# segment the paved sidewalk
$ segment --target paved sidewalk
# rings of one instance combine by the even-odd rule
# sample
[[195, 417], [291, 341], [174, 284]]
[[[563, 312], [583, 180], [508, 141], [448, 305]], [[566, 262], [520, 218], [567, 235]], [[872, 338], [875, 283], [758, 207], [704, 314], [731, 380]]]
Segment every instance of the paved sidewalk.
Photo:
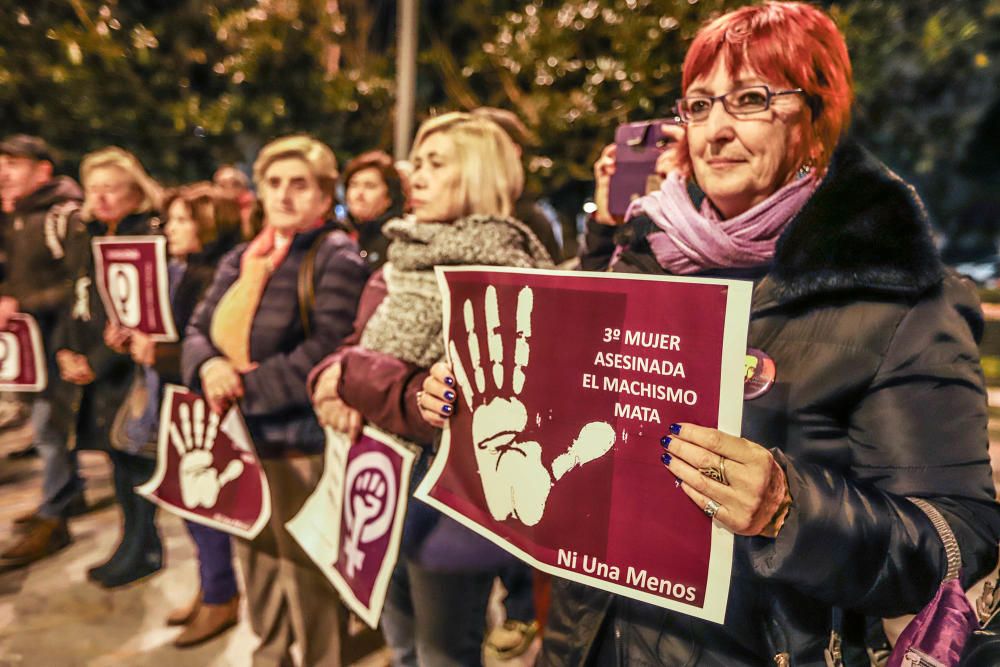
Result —
[[[120, 514], [113, 500], [110, 465], [105, 454], [82, 451], [80, 460], [89, 502], [99, 508], [70, 522], [73, 544], [51, 558], [22, 569], [0, 573], [0, 667], [236, 667], [250, 664], [250, 657], [257, 640], [245, 622], [205, 645], [185, 650], [174, 649], [171, 642], [180, 629], [165, 626], [166, 615], [174, 608], [188, 602], [198, 588], [194, 547], [181, 520], [163, 511], [157, 517], [166, 549], [166, 568], [149, 578], [114, 591], [105, 590], [86, 580], [86, 569], [106, 559], [118, 543]], [[35, 508], [39, 497], [41, 464], [38, 458], [11, 462], [5, 455], [27, 443], [27, 430], [0, 434], [0, 544], [11, 539], [13, 518]], [[385, 654], [365, 663], [365, 667], [381, 667], [389, 662]]]

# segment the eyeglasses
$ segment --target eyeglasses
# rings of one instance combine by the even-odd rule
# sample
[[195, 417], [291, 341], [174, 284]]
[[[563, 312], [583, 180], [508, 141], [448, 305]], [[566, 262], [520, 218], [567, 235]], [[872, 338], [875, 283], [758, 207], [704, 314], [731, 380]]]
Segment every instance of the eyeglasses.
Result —
[[685, 122], [700, 122], [706, 120], [710, 114], [715, 102], [721, 100], [726, 111], [733, 116], [742, 116], [762, 112], [768, 110], [772, 99], [776, 97], [794, 94], [805, 94], [804, 90], [800, 88], [786, 90], [772, 91], [767, 85], [755, 85], [734, 90], [722, 95], [714, 96], [691, 96], [678, 99], [675, 108], [675, 113]]

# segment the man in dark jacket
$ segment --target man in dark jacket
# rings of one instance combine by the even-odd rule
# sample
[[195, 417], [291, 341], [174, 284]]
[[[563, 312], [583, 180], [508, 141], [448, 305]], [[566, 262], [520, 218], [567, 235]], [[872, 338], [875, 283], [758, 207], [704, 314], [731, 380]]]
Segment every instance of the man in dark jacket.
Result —
[[0, 190], [5, 201], [13, 203], [5, 241], [8, 258], [5, 279], [0, 285], [0, 329], [5, 328], [12, 312], [30, 313], [38, 321], [48, 363], [49, 387], [33, 401], [32, 418], [36, 446], [43, 459], [43, 500], [37, 512], [17, 520], [27, 530], [21, 539], [0, 554], [1, 562], [11, 566], [27, 564], [55, 552], [70, 542], [66, 518], [84, 507], [82, 479], [78, 476], [75, 453], [68, 450], [65, 439], [52, 429], [50, 395], [60, 380], [54, 361], [53, 334], [60, 319], [67, 311], [72, 295], [72, 269], [69, 258], [76, 255], [75, 246], [87, 243], [87, 235], [79, 215], [82, 192], [76, 182], [65, 176], [53, 177], [53, 160], [50, 149], [41, 138], [15, 134], [0, 143]]

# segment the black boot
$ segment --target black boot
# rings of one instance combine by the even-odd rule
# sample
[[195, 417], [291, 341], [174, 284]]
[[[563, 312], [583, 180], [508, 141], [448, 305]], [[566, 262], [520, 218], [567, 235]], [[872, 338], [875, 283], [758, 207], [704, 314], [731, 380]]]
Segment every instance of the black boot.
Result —
[[134, 533], [123, 537], [123, 541], [129, 541], [133, 547], [120, 559], [110, 565], [100, 578], [100, 583], [107, 588], [113, 588], [125, 585], [144, 578], [160, 570], [163, 564], [163, 553], [162, 544], [155, 523], [156, 506], [141, 496], [133, 493]]
[[88, 571], [88, 578], [108, 588], [120, 586], [150, 575], [161, 568], [163, 559], [162, 546], [155, 524], [155, 505], [135, 493], [134, 487], [147, 481], [156, 463], [148, 458], [112, 451], [116, 495], [121, 506], [124, 519], [122, 538], [115, 552], [107, 562]]
[[108, 560], [102, 564], [88, 569], [87, 578], [100, 584], [109, 571], [114, 569], [118, 562], [133, 558], [130, 552], [134, 550], [135, 546], [130, 538], [134, 533], [135, 515], [132, 497], [136, 494], [132, 491], [131, 482], [132, 475], [121, 453], [113, 450], [110, 455], [113, 466], [113, 478], [116, 498], [118, 502], [123, 516], [122, 527], [122, 537], [116, 549]]

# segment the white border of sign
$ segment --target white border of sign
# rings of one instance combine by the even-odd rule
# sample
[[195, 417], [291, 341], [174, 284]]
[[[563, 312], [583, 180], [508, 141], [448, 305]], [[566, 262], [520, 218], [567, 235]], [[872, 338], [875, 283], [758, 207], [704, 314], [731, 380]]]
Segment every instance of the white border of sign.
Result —
[[150, 338], [155, 342], [175, 342], [179, 340], [170, 306], [169, 289], [169, 279], [167, 264], [166, 237], [150, 235], [142, 236], [96, 237], [91, 240], [95, 266], [95, 275], [98, 291], [108, 318], [116, 324], [120, 324], [107, 288], [103, 257], [99, 250], [100, 246], [137, 245], [153, 244], [157, 266], [157, 291], [160, 310], [160, 317], [166, 331], [164, 334], [151, 334]]
[[[744, 364], [749, 326], [749, 316], [753, 285], [751, 281], [704, 278], [523, 269], [489, 266], [467, 266], [463, 267], [434, 267], [443, 301], [443, 331], [445, 350], [450, 350], [449, 332], [452, 306], [445, 276], [449, 273], [491, 272], [593, 279], [668, 282], [687, 284], [722, 285], [727, 287], [727, 302], [722, 357], [718, 420], [719, 430], [739, 436], [742, 426]], [[716, 623], [724, 623], [731, 578], [734, 534], [713, 521], [710, 557], [704, 602], [701, 607], [658, 596], [612, 582], [541, 562], [489, 529], [475, 522], [429, 494], [445, 468], [451, 443], [450, 430], [446, 425], [438, 452], [427, 474], [416, 490], [414, 496], [511, 553], [536, 569], [613, 593]]]
[[[391, 534], [384, 557], [371, 594], [371, 606], [367, 607], [356, 596], [348, 583], [333, 565], [340, 557], [340, 553], [333, 553], [334, 563], [320, 561], [320, 554], [306, 548], [309, 538], [298, 531], [317, 529], [299, 513], [284, 525], [335, 588], [349, 609], [373, 629], [377, 628], [392, 574], [398, 559], [405, 516], [409, 499], [410, 478], [417, 453], [392, 435], [371, 426], [365, 426], [362, 431], [364, 435], [384, 445], [401, 457], [402, 463]], [[331, 454], [331, 450], [348, 451], [351, 445], [346, 434], [325, 428], [327, 439], [325, 461], [327, 465], [338, 463], [339, 457]], [[330, 520], [330, 532], [323, 541], [340, 549], [340, 531], [345, 526], [339, 518]], [[342, 486], [336, 499], [342, 512], [345, 490]], [[332, 490], [319, 486], [312, 493], [327, 493]], [[333, 476], [343, 484], [345, 478], [343, 474]], [[308, 499], [302, 508], [307, 509], [311, 503]], [[345, 456], [341, 462], [346, 468], [347, 460]]]
[[[169, 444], [170, 415], [174, 393], [190, 393], [190, 388], [166, 383], [161, 407], [158, 436], [157, 465], [152, 478], [142, 485], [134, 488], [136, 492], [167, 511], [188, 520], [249, 540], [253, 540], [270, 520], [271, 512], [270, 489], [261, 463], [255, 452], [251, 450], [251, 454], [256, 458], [262, 482], [262, 511], [256, 522], [249, 529], [244, 530], [228, 523], [212, 519], [166, 502], [157, 497], [154, 493], [165, 477], [167, 468], [164, 457]], [[240, 430], [245, 442], [252, 443], [248, 430], [238, 409], [234, 406], [229, 409], [221, 421], [220, 431], [228, 432], [234, 429]]]

